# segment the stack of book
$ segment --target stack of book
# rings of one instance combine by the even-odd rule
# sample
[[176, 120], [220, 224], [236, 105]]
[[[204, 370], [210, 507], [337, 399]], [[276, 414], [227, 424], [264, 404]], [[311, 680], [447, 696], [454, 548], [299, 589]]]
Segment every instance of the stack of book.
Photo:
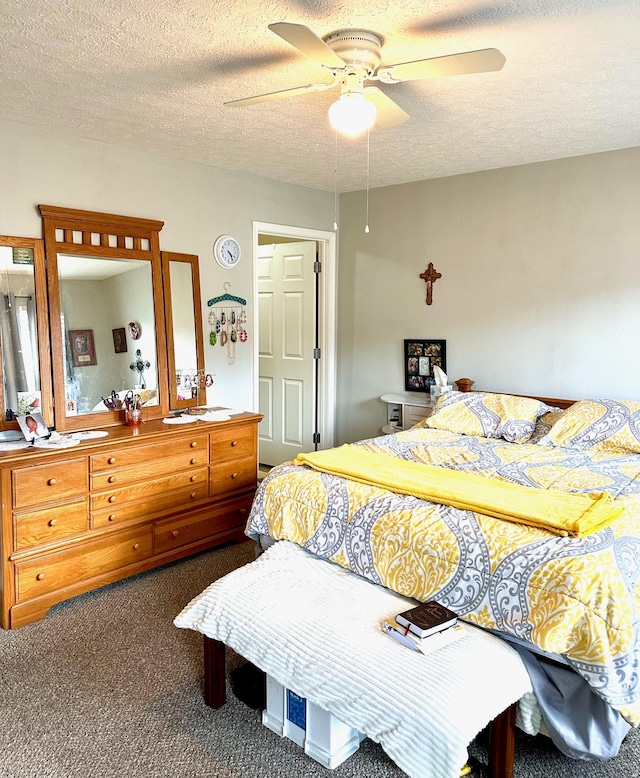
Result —
[[428, 654], [453, 642], [464, 635], [463, 627], [458, 624], [457, 615], [452, 611], [434, 600], [430, 600], [398, 614], [394, 619], [384, 619], [382, 626], [386, 634], [409, 648]]

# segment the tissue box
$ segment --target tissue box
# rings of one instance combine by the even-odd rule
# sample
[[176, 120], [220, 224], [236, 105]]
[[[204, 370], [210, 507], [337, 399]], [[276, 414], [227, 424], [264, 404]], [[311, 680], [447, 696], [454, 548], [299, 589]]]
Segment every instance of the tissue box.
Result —
[[280, 684], [267, 674], [266, 686], [267, 708], [263, 711], [262, 718], [263, 724], [280, 736], [289, 738], [302, 747], [307, 754], [327, 768], [334, 769], [359, 749], [360, 742], [367, 736], [357, 730], [350, 727], [325, 710]]
[[431, 399], [435, 401], [443, 394], [447, 393], [453, 390], [453, 386], [451, 385], [442, 386], [436, 385], [430, 385], [430, 391]]

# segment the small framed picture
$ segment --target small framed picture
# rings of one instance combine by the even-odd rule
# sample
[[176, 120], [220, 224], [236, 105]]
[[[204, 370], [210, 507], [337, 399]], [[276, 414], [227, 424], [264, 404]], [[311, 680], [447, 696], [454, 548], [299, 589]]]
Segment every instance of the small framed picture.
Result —
[[124, 327], [112, 329], [114, 347], [115, 353], [122, 353], [127, 352], [126, 331]]
[[433, 369], [436, 365], [446, 372], [446, 340], [439, 340], [405, 339], [404, 344], [404, 359], [405, 391], [429, 392], [431, 387], [435, 382]]
[[83, 330], [69, 330], [69, 338], [73, 365], [76, 367], [83, 367], [97, 364], [94, 340], [93, 330], [89, 329]]
[[17, 420], [26, 440], [31, 441], [37, 438], [41, 438], [46, 437], [50, 434], [41, 414], [37, 412], [33, 412], [29, 414], [17, 417]]
[[23, 416], [34, 412], [35, 411], [39, 412], [41, 409], [41, 391], [25, 392], [18, 391], [17, 394], [18, 401], [17, 408], [17, 416]]
[[141, 336], [141, 325], [135, 321], [131, 321], [128, 325], [129, 334], [133, 340], [138, 340]]

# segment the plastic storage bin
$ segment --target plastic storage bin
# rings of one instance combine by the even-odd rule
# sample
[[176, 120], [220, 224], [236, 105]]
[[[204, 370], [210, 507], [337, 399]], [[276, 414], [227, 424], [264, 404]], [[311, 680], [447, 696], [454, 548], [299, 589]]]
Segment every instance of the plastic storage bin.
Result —
[[267, 674], [266, 685], [266, 702], [267, 706], [262, 715], [263, 724], [280, 736], [289, 738], [302, 747], [307, 754], [327, 768], [333, 769], [342, 763], [358, 749], [361, 741], [367, 736], [338, 719], [330, 713], [278, 683], [275, 679]]

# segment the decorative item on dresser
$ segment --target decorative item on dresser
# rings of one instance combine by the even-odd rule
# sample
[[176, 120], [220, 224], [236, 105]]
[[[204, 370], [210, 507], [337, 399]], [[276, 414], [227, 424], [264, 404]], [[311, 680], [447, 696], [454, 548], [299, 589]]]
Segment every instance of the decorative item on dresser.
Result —
[[222, 422], [180, 426], [151, 421], [139, 427], [111, 427], [105, 436], [93, 437], [97, 430], [79, 434], [79, 445], [63, 451], [34, 448], [0, 453], [0, 481], [2, 493], [2, 627], [15, 628], [44, 617], [54, 603], [229, 540], [245, 540], [244, 528], [257, 482], [257, 426], [261, 416], [244, 412]]

